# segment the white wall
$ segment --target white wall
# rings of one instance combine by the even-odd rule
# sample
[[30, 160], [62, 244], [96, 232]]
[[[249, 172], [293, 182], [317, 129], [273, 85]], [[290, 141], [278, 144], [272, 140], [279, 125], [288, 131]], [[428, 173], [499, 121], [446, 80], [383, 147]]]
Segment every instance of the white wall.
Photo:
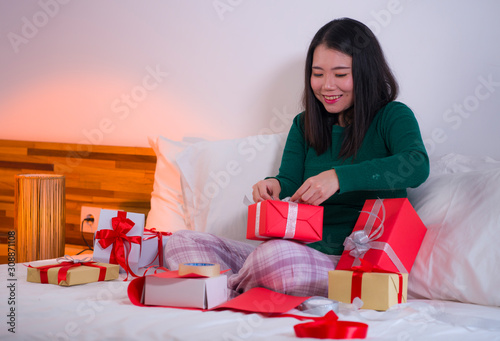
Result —
[[478, 155], [489, 155], [499, 159], [500, 95], [500, 2], [493, 0], [472, 1], [442, 0], [365, 0], [361, 1], [303, 0], [191, 0], [127, 0], [30, 0], [14, 1], [0, 0], [0, 139], [7, 139], [135, 146], [148, 146], [147, 137], [161, 134], [173, 139], [195, 136], [211, 139], [242, 137], [263, 132], [285, 132], [300, 107], [304, 55], [311, 38], [320, 27], [333, 18], [349, 16], [367, 23], [378, 36], [401, 85], [400, 99], [414, 109], [421, 125], [422, 133], [430, 153], [437, 156], [449, 152]]

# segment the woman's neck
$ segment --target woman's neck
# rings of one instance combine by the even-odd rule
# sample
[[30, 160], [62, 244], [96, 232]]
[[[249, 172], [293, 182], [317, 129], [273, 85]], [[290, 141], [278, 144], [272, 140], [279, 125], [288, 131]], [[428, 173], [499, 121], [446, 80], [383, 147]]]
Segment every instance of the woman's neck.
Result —
[[344, 112], [338, 114], [338, 118], [337, 125], [341, 127], [345, 127]]

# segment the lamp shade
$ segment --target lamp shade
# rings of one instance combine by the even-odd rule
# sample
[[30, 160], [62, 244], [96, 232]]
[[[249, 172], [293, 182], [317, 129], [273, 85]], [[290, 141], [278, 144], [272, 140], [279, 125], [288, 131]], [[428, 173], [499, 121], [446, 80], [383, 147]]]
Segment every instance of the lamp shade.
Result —
[[16, 261], [19, 263], [60, 257], [64, 255], [65, 243], [65, 179], [64, 175], [42, 174], [23, 174], [15, 176], [15, 215], [14, 220], [16, 231]]

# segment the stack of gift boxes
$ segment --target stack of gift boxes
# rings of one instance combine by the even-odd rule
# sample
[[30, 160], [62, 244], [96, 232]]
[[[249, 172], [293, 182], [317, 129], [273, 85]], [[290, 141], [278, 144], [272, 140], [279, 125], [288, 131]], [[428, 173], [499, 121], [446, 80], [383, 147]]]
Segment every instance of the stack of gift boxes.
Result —
[[386, 310], [397, 303], [406, 303], [408, 277], [426, 232], [426, 228], [407, 198], [397, 199], [385, 199], [367, 200], [357, 221], [352, 233], [344, 243], [345, 249], [335, 270], [329, 272], [329, 297], [344, 302], [352, 302], [357, 296], [363, 301], [363, 309]]
[[[329, 272], [329, 299], [351, 304], [357, 296], [363, 303], [362, 309], [386, 310], [396, 304], [406, 302], [408, 277], [427, 229], [409, 202], [406, 198], [366, 200], [352, 233], [344, 243], [345, 248], [336, 269]], [[282, 238], [308, 242], [320, 241], [322, 237], [322, 227], [323, 207], [280, 201], [268, 200], [249, 206], [247, 233], [247, 239], [262, 240], [273, 238]]]
[[56, 284], [64, 286], [69, 286], [107, 280], [117, 279], [120, 272], [124, 272], [135, 277], [139, 276], [139, 269], [147, 267], [163, 267], [163, 253], [166, 242], [171, 233], [158, 231], [154, 229], [145, 229], [145, 214], [133, 213], [121, 211], [102, 209], [100, 215], [98, 227], [94, 237], [94, 252], [92, 258], [75, 259], [67, 256], [57, 259], [57, 263], [39, 267], [29, 266], [27, 280], [31, 282]]

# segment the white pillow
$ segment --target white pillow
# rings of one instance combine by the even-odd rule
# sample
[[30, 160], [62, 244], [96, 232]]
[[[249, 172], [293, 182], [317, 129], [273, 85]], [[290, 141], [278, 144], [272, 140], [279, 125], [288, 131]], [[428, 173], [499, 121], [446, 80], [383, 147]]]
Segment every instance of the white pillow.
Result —
[[252, 185], [268, 176], [277, 175], [287, 134], [258, 135], [239, 139], [201, 142], [193, 144], [180, 153], [177, 158], [177, 163], [180, 169], [186, 216], [193, 230], [202, 231], [245, 242], [254, 243], [246, 239], [246, 230], [247, 208], [252, 198]]
[[180, 177], [180, 173], [176, 161], [177, 155], [193, 143], [181, 141], [174, 141], [160, 136], [156, 139], [148, 138], [150, 146], [154, 149], [157, 159], [154, 180], [153, 191], [151, 195], [151, 208], [148, 214], [146, 222], [146, 228], [155, 228], [160, 231], [174, 232], [183, 229], [189, 229], [184, 218], [182, 193]]
[[[439, 169], [446, 174], [434, 174], [421, 186], [408, 192], [410, 200], [428, 230], [410, 275], [408, 289], [409, 297], [450, 300], [487, 305], [500, 306], [500, 276], [497, 272], [500, 255], [500, 167], [493, 168], [491, 163], [483, 167], [469, 163], [475, 167], [462, 168], [468, 163], [462, 163], [454, 166], [448, 164], [448, 172], [445, 168]], [[449, 173], [450, 169], [456, 173]]]
[[456, 173], [473, 171], [478, 170], [494, 169], [500, 167], [500, 161], [497, 161], [490, 157], [484, 156], [471, 156], [458, 154], [454, 153], [450, 153], [441, 157], [441, 158], [437, 160], [433, 160], [431, 170], [431, 175], [435, 175], [449, 173]]

